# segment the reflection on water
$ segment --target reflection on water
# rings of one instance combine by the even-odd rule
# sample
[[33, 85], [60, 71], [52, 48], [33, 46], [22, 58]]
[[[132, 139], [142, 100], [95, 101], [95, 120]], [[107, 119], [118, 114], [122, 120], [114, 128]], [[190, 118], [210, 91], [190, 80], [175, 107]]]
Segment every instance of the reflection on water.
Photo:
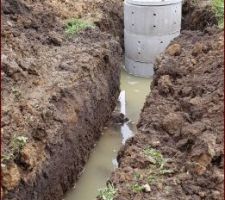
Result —
[[[122, 125], [121, 126], [120, 130], [122, 137], [122, 144], [125, 144], [125, 141], [128, 139], [133, 136], [134, 132], [130, 129], [127, 123], [126, 123]], [[120, 107], [120, 112], [125, 115], [126, 115], [126, 103], [125, 99], [126, 95], [126, 91], [124, 90], [122, 91], [121, 92], [119, 97]]]
[[117, 153], [120, 148], [124, 142], [136, 132], [135, 125], [139, 117], [139, 114], [144, 104], [146, 95], [149, 93], [150, 87], [150, 79], [136, 77], [128, 74], [124, 71], [122, 71], [121, 76], [121, 92], [119, 98], [120, 105], [119, 109], [121, 113], [125, 114], [131, 121], [128, 122], [122, 125], [113, 125], [105, 130], [104, 129], [103, 134], [96, 146], [94, 150], [91, 154], [88, 162], [85, 167], [84, 173], [83, 173], [73, 189], [66, 194], [65, 200], [95, 200], [98, 193], [98, 189], [104, 187], [107, 180], [110, 176], [112, 171], [116, 168], [118, 163], [116, 159]]

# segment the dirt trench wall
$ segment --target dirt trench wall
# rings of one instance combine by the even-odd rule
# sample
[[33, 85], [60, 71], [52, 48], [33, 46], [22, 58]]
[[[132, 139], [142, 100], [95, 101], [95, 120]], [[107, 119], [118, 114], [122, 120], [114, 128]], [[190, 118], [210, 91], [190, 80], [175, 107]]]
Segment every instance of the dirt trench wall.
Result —
[[216, 29], [209, 29], [208, 33], [204, 33], [195, 31], [185, 31], [177, 38], [173, 41], [166, 51], [157, 61], [150, 93], [147, 98], [141, 113], [139, 121], [137, 125], [138, 130], [138, 134], [128, 140], [119, 153], [117, 158], [119, 163], [119, 168], [114, 171], [110, 180], [117, 190], [116, 200], [133, 200], [137, 199], [146, 200], [156, 200], [160, 199], [173, 200], [198, 200], [202, 199], [213, 200], [220, 200], [224, 199], [224, 113], [224, 32]]
[[[29, 97], [24, 97], [23, 102], [18, 102], [11, 105], [5, 103], [7, 110], [6, 116], [10, 117], [10, 122], [3, 127], [3, 140], [5, 148], [5, 152], [7, 152], [7, 140], [11, 140], [13, 129], [15, 128], [14, 133], [22, 134], [29, 138], [27, 143], [21, 153], [21, 157], [15, 162], [7, 164], [7, 167], [3, 169], [3, 187], [5, 194], [5, 199], [12, 199], [16, 196], [18, 200], [31, 199], [61, 199], [68, 188], [72, 187], [81, 172], [90, 152], [100, 135], [101, 130], [114, 108], [119, 94], [119, 70], [120, 49], [119, 45], [112, 40], [100, 38], [98, 44], [93, 46], [89, 40], [88, 44], [80, 43], [85, 53], [76, 53], [69, 48], [64, 54], [61, 52], [61, 56], [69, 59], [65, 59], [64, 64], [56, 63], [58, 73], [63, 75], [59, 77], [51, 77], [51, 73], [54, 73], [54, 68], [46, 77], [56, 85], [43, 86], [31, 89]], [[100, 33], [91, 32], [83, 39], [87, 41], [94, 35], [98, 38]], [[76, 57], [80, 56], [79, 60], [75, 61], [74, 55]], [[53, 63], [54, 56], [48, 61]], [[109, 45], [106, 49], [103, 45]], [[18, 124], [13, 123], [19, 120]], [[59, 79], [54, 82], [53, 79]], [[69, 66], [66, 62], [70, 62]]]
[[[2, 182], [1, 194], [5, 200], [13, 199], [22, 200], [39, 200], [62, 199], [65, 192], [74, 185], [80, 174], [96, 141], [100, 136], [101, 130], [114, 108], [119, 94], [119, 79], [122, 51], [120, 44], [116, 38], [110, 34], [104, 33], [98, 28], [85, 30], [72, 37], [65, 36], [63, 17], [59, 15], [54, 6], [45, 1], [10, 1], [3, 1], [2, 16], [3, 20], [2, 39], [3, 43], [2, 66], [2, 121], [1, 125], [2, 139]], [[22, 148], [15, 149], [15, 140], [22, 135], [26, 140]]]
[[210, 1], [203, 0], [199, 1], [188, 1], [183, 1], [182, 34], [173, 41], [168, 48], [156, 62], [155, 73], [151, 87], [151, 91], [147, 98], [141, 113], [139, 121], [137, 125], [138, 133], [133, 138], [129, 139], [119, 152], [117, 158], [119, 166], [113, 173], [111, 177], [107, 183], [113, 184], [116, 190], [115, 200], [198, 200], [202, 199], [211, 200], [222, 200], [224, 195], [224, 150], [223, 146], [224, 142], [224, 108], [223, 104], [224, 100], [224, 57], [223, 53], [224, 45], [224, 32], [216, 28], [217, 20], [210, 4]]

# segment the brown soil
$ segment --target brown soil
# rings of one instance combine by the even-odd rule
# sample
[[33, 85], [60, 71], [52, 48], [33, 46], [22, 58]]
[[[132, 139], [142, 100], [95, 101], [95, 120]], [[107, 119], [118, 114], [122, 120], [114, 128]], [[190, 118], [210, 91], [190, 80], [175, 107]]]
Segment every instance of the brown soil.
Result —
[[183, 15], [182, 22], [182, 29], [185, 30], [199, 30], [203, 31], [206, 28], [215, 25], [217, 25], [217, 20], [212, 8], [210, 0], [201, 0], [195, 1], [189, 0], [185, 0], [183, 1], [182, 14]]
[[85, 20], [93, 23], [98, 27], [99, 27], [101, 31], [109, 33], [115, 37], [119, 37], [121, 45], [123, 46], [123, 0], [76, 0], [75, 4], [73, 0], [62, 1], [56, 0], [51, 0], [47, 2], [49, 3], [48, 4], [54, 7], [57, 13], [58, 14], [56, 15], [61, 17], [61, 19], [76, 18], [81, 18]]
[[[3, 43], [2, 66], [2, 119], [1, 123], [2, 139], [2, 155], [9, 156], [13, 151], [12, 141], [18, 136], [24, 136], [29, 139], [20, 151], [15, 151], [13, 157], [2, 162], [2, 183], [1, 194], [6, 199], [31, 200], [39, 200], [62, 199], [65, 192], [71, 188], [81, 173], [86, 162], [89, 154], [100, 134], [102, 128], [110, 117], [119, 94], [119, 67], [122, 55], [123, 39], [123, 17], [122, 0], [69, 0], [65, 1], [57, 0], [46, 1], [18, 0], [2, 0], [2, 39]], [[151, 86], [152, 90], [145, 103], [138, 125], [139, 134], [128, 141], [118, 154], [119, 167], [113, 174], [110, 181], [115, 185], [118, 191], [116, 200], [177, 199], [184, 200], [188, 199], [193, 200], [203, 199], [214, 200], [223, 199], [223, 158], [224, 152], [223, 145], [224, 83], [223, 32], [207, 27], [216, 23], [214, 16], [206, 4], [193, 5], [190, 1], [185, 1], [183, 11], [183, 29], [199, 29], [205, 32], [186, 31], [170, 45], [166, 52], [157, 62], [154, 80]], [[80, 18], [94, 23], [97, 27], [93, 29], [88, 29], [69, 39], [65, 34], [65, 23], [72, 18]], [[164, 157], [168, 159], [163, 169], [159, 169], [154, 160], [146, 156], [143, 151], [150, 146], [160, 151]], [[123, 115], [115, 114], [113, 118], [114, 122], [121, 123], [125, 120]], [[139, 187], [148, 184], [144, 189]]]
[[[127, 141], [126, 145], [121, 149], [118, 155], [119, 167], [112, 175], [110, 181], [117, 189], [117, 195], [116, 200], [196, 200], [204, 199], [209, 200], [217, 200], [224, 199], [224, 114], [224, 58], [223, 54], [224, 46], [224, 32], [216, 29], [208, 29], [204, 33], [195, 31], [185, 31], [176, 39], [171, 44], [166, 51], [156, 63], [155, 73], [153, 82], [151, 86], [152, 91], [148, 97], [144, 106], [137, 126], [139, 131], [137, 135]], [[158, 150], [165, 159], [165, 165], [160, 169], [160, 153], [158, 156], [159, 161], [157, 161], [153, 154], [147, 155], [144, 150], [152, 148]]]
[[[2, 139], [2, 182], [1, 193], [5, 199], [30, 200], [62, 199], [64, 193], [74, 184], [81, 172], [90, 152], [99, 136], [102, 128], [109, 118], [115, 106], [119, 93], [119, 84], [120, 64], [122, 56], [122, 51], [119, 41], [122, 37], [122, 30], [115, 35], [107, 33], [121, 28], [121, 17], [112, 11], [121, 4], [108, 0], [107, 9], [103, 6], [103, 1], [62, 1], [54, 1], [8, 0], [2, 2], [2, 51], [2, 119], [1, 123]], [[76, 18], [81, 17], [87, 20], [95, 19], [95, 23], [101, 24], [100, 28], [90, 29], [85, 30], [71, 38], [67, 37], [64, 30], [66, 21], [70, 18]], [[23, 136], [28, 139], [24, 146], [15, 152], [15, 139], [19, 136]], [[114, 21], [104, 22], [107, 15], [114, 17]], [[92, 16], [87, 16], [91, 9]], [[109, 26], [108, 32], [103, 32]], [[102, 14], [104, 9], [104, 17]]]

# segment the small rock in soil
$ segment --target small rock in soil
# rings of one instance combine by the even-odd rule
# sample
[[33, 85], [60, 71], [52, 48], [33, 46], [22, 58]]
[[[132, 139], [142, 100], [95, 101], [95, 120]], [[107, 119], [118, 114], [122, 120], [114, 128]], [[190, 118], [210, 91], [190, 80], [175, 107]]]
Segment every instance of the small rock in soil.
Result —
[[55, 32], [51, 32], [49, 36], [49, 39], [50, 43], [51, 43], [57, 46], [61, 46], [62, 42], [63, 41], [61, 36]]
[[173, 91], [172, 87], [172, 83], [169, 75], [165, 75], [161, 77], [160, 78], [158, 82], [158, 85], [160, 93], [168, 94], [169, 93]]
[[2, 184], [4, 188], [7, 188], [7, 190], [11, 190], [13, 189], [19, 184], [21, 177], [19, 170], [17, 166], [18, 165], [12, 164], [11, 165], [6, 167], [7, 168], [2, 169]]
[[174, 44], [170, 46], [169, 46], [166, 51], [170, 56], [179, 56], [181, 53], [181, 45], [179, 44]]
[[142, 187], [144, 188], [144, 192], [151, 192], [151, 186], [150, 188], [149, 184], [146, 184]]
[[193, 56], [197, 56], [199, 54], [203, 52], [203, 44], [198, 42], [197, 42], [193, 49], [192, 54]]
[[21, 153], [21, 159], [20, 157], [22, 164], [27, 165], [25, 166], [29, 169], [35, 168], [33, 167], [35, 166], [37, 161], [36, 160], [37, 157], [36, 150], [30, 143], [26, 145], [23, 149]]
[[123, 113], [113, 112], [112, 117], [111, 119], [113, 123], [117, 123], [122, 124], [130, 120], [126, 117], [125, 116]]

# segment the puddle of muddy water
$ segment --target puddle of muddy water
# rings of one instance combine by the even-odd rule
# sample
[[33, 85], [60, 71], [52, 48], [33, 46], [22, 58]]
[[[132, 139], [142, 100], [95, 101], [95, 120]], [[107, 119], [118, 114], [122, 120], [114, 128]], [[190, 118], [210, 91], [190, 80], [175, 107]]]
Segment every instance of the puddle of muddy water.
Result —
[[150, 85], [151, 79], [141, 78], [133, 76], [128, 74], [124, 71], [122, 71], [121, 76], [121, 91], [119, 99], [120, 105], [117, 109], [122, 113], [126, 115], [132, 122], [128, 122], [122, 125], [112, 125], [103, 131], [103, 134], [97, 144], [94, 150], [91, 154], [88, 163], [86, 164], [84, 172], [72, 190], [67, 193], [65, 200], [95, 200], [98, 193], [98, 189], [105, 187], [106, 181], [110, 176], [112, 172], [117, 166], [116, 156], [118, 151], [128, 138], [132, 136], [135, 132], [135, 125], [138, 119], [146, 97], [150, 90]]

